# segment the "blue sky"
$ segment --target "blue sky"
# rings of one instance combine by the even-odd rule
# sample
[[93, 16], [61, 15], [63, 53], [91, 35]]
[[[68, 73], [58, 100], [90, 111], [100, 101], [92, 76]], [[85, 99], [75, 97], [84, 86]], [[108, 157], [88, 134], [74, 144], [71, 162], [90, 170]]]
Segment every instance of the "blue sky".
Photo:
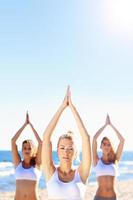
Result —
[[[12, 1], [6, 0], [0, 2], [0, 85], [1, 101], [0, 108], [1, 112], [0, 117], [1, 122], [0, 126], [2, 141], [0, 138], [0, 149], [10, 149], [10, 139], [24, 122], [26, 110], [29, 110], [31, 120], [41, 136], [51, 118], [60, 104], [64, 96], [67, 85], [70, 84], [72, 91], [73, 100], [76, 105], [91, 136], [92, 136], [99, 127], [103, 125], [107, 111], [110, 115], [112, 121], [123, 134], [126, 140], [125, 149], [133, 149], [131, 145], [133, 129], [132, 123], [133, 113], [133, 81], [132, 77], [133, 71], [133, 17], [132, 10], [133, 4], [131, 0], [103, 1], [72, 0], [64, 1], [60, 0], [38, 1]], [[69, 128], [76, 129], [72, 116], [67, 108], [57, 128], [57, 135]], [[28, 136], [24, 132], [23, 136]]]

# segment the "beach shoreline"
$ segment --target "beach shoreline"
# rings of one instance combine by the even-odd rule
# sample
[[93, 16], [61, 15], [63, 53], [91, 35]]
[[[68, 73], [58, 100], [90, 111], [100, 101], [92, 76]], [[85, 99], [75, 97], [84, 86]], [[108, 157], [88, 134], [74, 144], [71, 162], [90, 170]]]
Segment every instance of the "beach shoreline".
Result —
[[[123, 181], [118, 181], [116, 182], [116, 186], [117, 198], [120, 200], [132, 200], [133, 198], [133, 187], [132, 189], [133, 184], [133, 180], [127, 180]], [[87, 187], [86, 196], [85, 200], [93, 200], [97, 187], [97, 184], [88, 184]], [[0, 200], [14, 200], [14, 192], [0, 192]], [[39, 189], [39, 200], [47, 200], [47, 190], [45, 189]]]

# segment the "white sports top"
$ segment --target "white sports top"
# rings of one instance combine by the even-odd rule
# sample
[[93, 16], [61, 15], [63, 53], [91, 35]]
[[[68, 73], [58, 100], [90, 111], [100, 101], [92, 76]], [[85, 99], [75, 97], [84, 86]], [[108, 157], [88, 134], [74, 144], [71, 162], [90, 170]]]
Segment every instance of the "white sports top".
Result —
[[15, 176], [16, 180], [31, 180], [35, 181], [39, 180], [41, 174], [40, 170], [34, 167], [27, 168], [23, 168], [22, 163], [21, 161], [17, 167], [16, 166], [15, 172]]
[[59, 179], [58, 174], [58, 170], [56, 169], [54, 173], [50, 179], [47, 183], [48, 199], [53, 200], [82, 200], [84, 196], [86, 187], [84, 183], [82, 182], [78, 171], [76, 169], [75, 174], [75, 175], [73, 180], [69, 182], [64, 182], [60, 180]]
[[116, 176], [116, 165], [114, 163], [108, 164], [103, 163], [101, 159], [99, 159], [96, 166], [95, 165], [94, 169], [96, 173], [96, 177], [101, 176], [107, 176], [105, 175], [110, 176]]

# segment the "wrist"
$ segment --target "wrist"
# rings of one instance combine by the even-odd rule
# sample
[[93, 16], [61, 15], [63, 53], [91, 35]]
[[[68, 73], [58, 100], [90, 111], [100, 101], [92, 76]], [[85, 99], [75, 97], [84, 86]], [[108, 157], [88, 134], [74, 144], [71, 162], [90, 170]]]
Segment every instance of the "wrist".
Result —
[[93, 141], [97, 141], [98, 136], [94, 136], [93, 139]]
[[76, 111], [76, 108], [72, 103], [70, 104], [69, 105], [71, 109], [75, 109]]
[[65, 110], [64, 109], [67, 107], [63, 105], [62, 104], [59, 108], [60, 113], [61, 112]]
[[25, 122], [23, 126], [25, 127], [27, 124], [27, 122]]

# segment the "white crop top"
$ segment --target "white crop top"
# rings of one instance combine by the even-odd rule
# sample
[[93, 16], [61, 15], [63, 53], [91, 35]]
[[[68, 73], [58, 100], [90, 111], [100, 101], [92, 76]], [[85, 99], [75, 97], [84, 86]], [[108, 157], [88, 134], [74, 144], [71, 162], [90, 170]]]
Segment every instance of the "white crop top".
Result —
[[39, 180], [41, 174], [40, 170], [34, 167], [27, 168], [23, 168], [22, 163], [21, 161], [17, 167], [16, 166], [15, 172], [15, 176], [16, 180], [31, 180], [35, 181]]
[[99, 159], [96, 166], [94, 168], [96, 175], [96, 177], [103, 176], [116, 176], [116, 165], [114, 163], [108, 164], [103, 163], [101, 159]]
[[75, 171], [75, 175], [73, 180], [69, 182], [64, 182], [60, 180], [59, 179], [58, 174], [58, 170], [56, 169], [54, 173], [50, 179], [47, 183], [48, 199], [57, 200], [82, 200], [84, 196], [86, 187], [84, 183], [82, 182], [79, 174], [77, 170]]

